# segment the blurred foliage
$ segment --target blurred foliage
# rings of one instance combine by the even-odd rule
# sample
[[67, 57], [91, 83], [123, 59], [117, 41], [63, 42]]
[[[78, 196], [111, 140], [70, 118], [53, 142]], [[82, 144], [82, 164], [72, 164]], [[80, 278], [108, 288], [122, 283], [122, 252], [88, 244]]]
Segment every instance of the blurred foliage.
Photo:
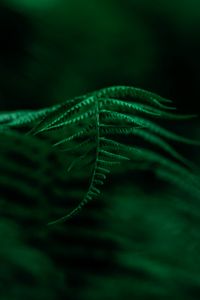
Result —
[[[0, 300], [37, 299], [109, 299], [133, 298], [138, 299], [175, 299], [179, 300], [200, 299], [199, 202], [194, 202], [187, 195], [157, 181], [151, 172], [135, 174], [134, 170], [120, 169], [105, 186], [101, 199], [90, 204], [86, 210], [68, 223], [46, 228], [46, 222], [62, 215], [67, 201], [72, 207], [79, 202], [87, 184], [86, 169], [71, 176], [66, 176], [65, 159], [50, 152], [48, 141], [38, 141], [20, 134], [17, 138], [1, 138], [0, 147], [0, 209], [1, 213], [0, 228], [1, 247], [0, 252]], [[0, 18], [1, 22], [0, 35], [0, 110], [8, 110], [43, 107], [103, 87], [119, 84], [136, 86], [156, 92], [173, 100], [182, 112], [199, 113], [200, 45], [200, 5], [198, 0], [171, 1], [129, 0], [76, 1], [68, 0], [0, 0]], [[199, 119], [191, 125], [173, 125], [172, 129], [199, 138]], [[182, 147], [181, 151], [199, 163], [199, 151]]]
[[0, 233], [1, 241], [0, 260], [1, 270], [0, 274], [1, 284], [0, 292], [1, 298], [6, 300], [31, 299], [85, 299], [90, 300], [103, 298], [108, 299], [134, 298], [141, 299], [168, 299], [173, 296], [177, 299], [198, 299], [200, 294], [199, 253], [200, 248], [199, 237], [199, 203], [191, 197], [187, 197], [179, 191], [159, 181], [151, 172], [144, 173], [133, 170], [131, 164], [118, 168], [103, 187], [101, 197], [87, 205], [86, 209], [66, 223], [46, 227], [48, 221], [60, 217], [68, 206], [69, 211], [81, 201], [88, 183], [88, 170], [84, 168], [70, 173], [66, 173], [66, 166], [70, 159], [64, 152], [50, 151], [48, 139], [40, 139], [19, 133], [12, 136], [1, 133], [1, 171], [0, 176], [1, 198], [1, 210]]

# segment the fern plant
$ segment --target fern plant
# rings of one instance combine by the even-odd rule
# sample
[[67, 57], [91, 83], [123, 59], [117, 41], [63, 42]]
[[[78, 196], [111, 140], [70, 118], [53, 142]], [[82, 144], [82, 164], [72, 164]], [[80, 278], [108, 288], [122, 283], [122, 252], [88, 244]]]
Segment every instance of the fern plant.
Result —
[[[69, 213], [59, 219], [48, 223], [52, 224], [65, 221], [70, 218], [81, 210], [85, 204], [92, 200], [100, 194], [101, 188], [113, 167], [127, 161], [132, 160], [134, 168], [153, 169], [156, 175], [163, 179], [167, 180], [185, 189], [198, 197], [200, 196], [200, 189], [198, 175], [194, 174], [194, 168], [190, 162], [176, 151], [168, 142], [168, 140], [194, 145], [200, 145], [200, 142], [191, 140], [171, 132], [156, 124], [155, 120], [159, 119], [186, 120], [195, 117], [194, 115], [179, 115], [172, 112], [174, 108], [171, 104], [172, 101], [161, 97], [153, 93], [138, 88], [123, 86], [115, 86], [106, 88], [75, 98], [54, 106], [37, 111], [26, 111], [7, 113], [1, 113], [0, 118], [0, 129], [6, 133], [13, 134], [17, 130], [27, 130], [27, 134], [45, 136], [52, 139], [53, 146], [55, 150], [66, 151], [66, 155], [69, 153], [74, 153], [75, 157], [70, 163], [68, 167], [68, 172], [77, 167], [82, 168], [87, 165], [91, 166], [91, 176], [88, 189], [79, 205]], [[135, 143], [137, 139], [141, 140], [139, 146]], [[153, 145], [153, 150], [149, 146]]]

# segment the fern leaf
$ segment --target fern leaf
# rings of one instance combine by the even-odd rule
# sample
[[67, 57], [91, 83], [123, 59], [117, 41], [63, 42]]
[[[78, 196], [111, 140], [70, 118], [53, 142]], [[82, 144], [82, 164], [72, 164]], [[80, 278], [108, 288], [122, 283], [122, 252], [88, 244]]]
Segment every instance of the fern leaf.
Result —
[[64, 103], [53, 106], [51, 110], [49, 112], [47, 117], [42, 118], [38, 124], [32, 129], [31, 134], [33, 134], [35, 135], [42, 131], [44, 129], [52, 125], [58, 121], [66, 112], [66, 111], [78, 103], [83, 99], [86, 97], [84, 96], [80, 96], [82, 97], [77, 97], [73, 99], [69, 99], [65, 102]]
[[149, 103], [161, 108], [167, 109], [171, 109], [172, 108], [162, 103], [172, 103], [172, 101], [168, 99], [161, 97], [160, 96], [148, 91], [141, 89], [133, 87], [125, 86], [112, 86], [114, 87], [110, 87], [102, 89], [93, 94], [99, 97], [124, 97], [122, 98], [130, 97], [134, 99], [136, 99]]
[[85, 128], [86, 129], [80, 130], [74, 134], [73, 134], [70, 136], [64, 139], [63, 139], [56, 143], [54, 143], [53, 147], [57, 147], [64, 144], [64, 145], [77, 140], [80, 138], [85, 137], [85, 138], [91, 136], [92, 131], [94, 127], [93, 123], [92, 125], [91, 123], [90, 125]]
[[102, 157], [102, 154], [104, 158], [105, 157], [109, 160], [113, 160], [113, 161], [117, 160], [115, 161], [122, 160], [130, 160], [125, 156], [113, 153], [110, 152], [103, 149], [100, 149], [99, 152]]
[[141, 129], [135, 128], [116, 128], [115, 126], [111, 125], [101, 125], [101, 132], [103, 136], [118, 135], [123, 135], [121, 136], [129, 135], [138, 136], [154, 145], [159, 147], [187, 166], [191, 167], [193, 164], [181, 155], [171, 146], [165, 141], [158, 136], [154, 134]]
[[92, 116], [96, 116], [96, 109], [94, 108], [82, 114], [70, 119], [65, 121], [66, 122], [57, 123], [59, 124], [49, 126], [44, 128], [39, 131], [35, 132], [37, 133], [51, 131], [56, 129], [61, 129], [67, 126], [72, 125], [78, 124], [81, 121], [87, 120]]
[[100, 98], [99, 100], [101, 105], [107, 109], [109, 109], [106, 107], [112, 107], [112, 109], [117, 109], [124, 112], [131, 114], [132, 113], [138, 112], [159, 117], [164, 118], [176, 120], [185, 120], [197, 117], [196, 115], [179, 115], [172, 113], [170, 113], [160, 109], [158, 109], [149, 105], [133, 102], [128, 102], [112, 98]]
[[34, 122], [38, 120], [42, 117], [47, 116], [50, 111], [50, 109], [41, 109], [43, 110], [35, 111], [23, 111], [11, 113], [9, 112], [1, 113], [0, 116], [0, 124], [6, 124], [6, 126], [10, 127], [14, 127], [26, 125]]
[[102, 115], [101, 116], [102, 121], [105, 122], [111, 121], [116, 123], [117, 122], [123, 122], [123, 121], [130, 125], [132, 124], [142, 126], [155, 133], [160, 135], [164, 137], [175, 141], [198, 146], [200, 145], [200, 142], [198, 141], [191, 140], [180, 136], [165, 129], [154, 123], [153, 122], [143, 118], [135, 116], [131, 116], [121, 113], [117, 112], [113, 112], [106, 110], [101, 111]]
[[[102, 187], [108, 175], [115, 166], [130, 160], [133, 161], [133, 166], [140, 166], [145, 169], [150, 168], [154, 171], [157, 176], [162, 177], [184, 189], [186, 179], [188, 183], [186, 188], [190, 193], [194, 192], [197, 197], [200, 197], [200, 190], [199, 177], [191, 172], [195, 169], [187, 159], [183, 157], [171, 146], [167, 140], [193, 145], [200, 145], [200, 141], [194, 141], [176, 134], [158, 125], [154, 120], [160, 118], [164, 118], [176, 120], [187, 119], [195, 117], [194, 115], [179, 115], [169, 112], [175, 108], [170, 106], [172, 101], [159, 96], [151, 92], [133, 87], [121, 86], [104, 88], [73, 99], [55, 106], [37, 111], [25, 111], [10, 113], [11, 114], [4, 113], [0, 114], [0, 131], [12, 136], [14, 131], [21, 127], [28, 125], [32, 125], [32, 130], [27, 134], [34, 135], [41, 133], [54, 136], [53, 146], [55, 151], [59, 150], [73, 153], [77, 155], [70, 163], [67, 170], [72, 171], [75, 167], [82, 168], [87, 165], [91, 166], [91, 175], [88, 189], [79, 205], [66, 215], [55, 221], [48, 223], [53, 224], [64, 221], [70, 218], [80, 211], [88, 202], [99, 196]], [[158, 150], [153, 151], [149, 149], [134, 146], [134, 136], [139, 138], [158, 148]], [[120, 136], [132, 135], [133, 137], [130, 141], [131, 145], [124, 144], [117, 141], [113, 140], [113, 136]], [[160, 155], [159, 149], [164, 151], [167, 154]]]
[[[70, 120], [75, 120], [77, 119], [72, 117], [76, 114], [85, 106], [91, 105], [94, 101], [94, 97], [89, 97], [80, 102], [76, 103], [78, 102], [71, 99], [70, 106], [68, 102], [57, 110], [53, 112], [52, 113], [47, 119], [42, 121], [35, 129], [34, 135], [44, 131], [50, 130], [57, 127], [59, 128], [63, 126], [65, 123], [70, 124]], [[86, 116], [88, 112], [86, 112]], [[72, 122], [71, 124], [73, 124], [73, 121]], [[67, 107], [71, 106], [70, 107], [70, 108]], [[71, 105], [74, 104], [76, 105]]]

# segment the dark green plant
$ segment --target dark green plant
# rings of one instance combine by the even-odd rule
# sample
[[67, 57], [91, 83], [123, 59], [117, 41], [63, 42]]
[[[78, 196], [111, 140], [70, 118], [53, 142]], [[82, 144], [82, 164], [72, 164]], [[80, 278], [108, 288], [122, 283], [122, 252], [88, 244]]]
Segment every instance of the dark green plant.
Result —
[[129, 160], [133, 160], [133, 168], [142, 169], [152, 169], [158, 177], [169, 181], [183, 188], [199, 198], [200, 194], [200, 188], [198, 178], [194, 173], [194, 168], [192, 164], [175, 150], [167, 141], [168, 140], [194, 145], [200, 145], [200, 142], [191, 140], [176, 134], [163, 128], [155, 123], [155, 119], [162, 119], [183, 120], [195, 117], [194, 115], [180, 115], [170, 112], [175, 108], [171, 106], [171, 101], [155, 94], [138, 88], [122, 86], [117, 86], [99, 90], [80, 97], [75, 98], [58, 105], [37, 111], [24, 111], [9, 113], [1, 113], [0, 118], [1, 130], [6, 134], [14, 135], [16, 131], [21, 130], [29, 135], [40, 135], [42, 138], [49, 139], [55, 151], [65, 151], [67, 156], [70, 153], [76, 155], [70, 163], [67, 170], [70, 171], [75, 167], [82, 168], [89, 165], [92, 168], [91, 177], [88, 189], [83, 199], [78, 206], [74, 208], [71, 212], [57, 220], [49, 223], [52, 224], [63, 221], [68, 219], [81, 210], [84, 205], [100, 194], [100, 186], [104, 184], [107, 176], [113, 167]]

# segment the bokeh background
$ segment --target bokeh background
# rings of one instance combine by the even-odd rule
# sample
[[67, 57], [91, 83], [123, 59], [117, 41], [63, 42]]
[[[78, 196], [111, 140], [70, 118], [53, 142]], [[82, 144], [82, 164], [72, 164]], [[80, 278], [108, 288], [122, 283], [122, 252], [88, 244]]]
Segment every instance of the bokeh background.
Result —
[[2, 0], [0, 8], [1, 18], [0, 81], [1, 109], [40, 107], [54, 103], [93, 90], [103, 87], [117, 84], [132, 85], [156, 92], [172, 99], [183, 109], [197, 112], [199, 100], [198, 102], [200, 60], [199, 56], [200, 6], [197, 0], [172, 1], [128, 0], [124, 1], [114, 0], [101, 1], [43, 0]]
[[[199, 203], [188, 203], [188, 195], [178, 194], [157, 182], [152, 173], [136, 174], [131, 173], [131, 168], [121, 175], [120, 170], [105, 186], [102, 199], [91, 204], [82, 215], [77, 217], [68, 225], [61, 225], [51, 229], [40, 226], [54, 213], [61, 216], [66, 204], [65, 189], [72, 199], [88, 184], [82, 173], [76, 178], [66, 178], [66, 172], [58, 157], [47, 156], [48, 148], [38, 141], [37, 152], [33, 140], [21, 140], [20, 135], [14, 142], [5, 140], [1, 145], [0, 180], [1, 211], [4, 218], [0, 222], [0, 240], [3, 241], [0, 250], [0, 299], [7, 300], [30, 299], [92, 299], [174, 299], [187, 300], [200, 298], [200, 280]], [[165, 0], [103, 0], [99, 1], [67, 0], [0, 0], [0, 110], [4, 111], [39, 108], [49, 106], [75, 96], [101, 88], [116, 85], [129, 85], [146, 89], [172, 99], [180, 112], [200, 115], [199, 102], [200, 62], [200, 5], [198, 0], [169, 1]], [[169, 128], [189, 137], [200, 139], [200, 122], [199, 117], [188, 122], [168, 124]], [[7, 189], [2, 177], [7, 172], [13, 176], [10, 180], [17, 178], [27, 185], [32, 182], [30, 190], [21, 192], [18, 185]], [[176, 145], [179, 150], [198, 165], [200, 161], [198, 148]], [[5, 170], [5, 159], [14, 162], [15, 170]], [[24, 171], [22, 167], [29, 168], [31, 176], [19, 176], [17, 170]], [[44, 194], [47, 200], [51, 199], [48, 208], [43, 202]], [[33, 166], [32, 161], [43, 176], [42, 180]], [[45, 162], [41, 163], [40, 152]], [[19, 147], [14, 148], [15, 142]]]

